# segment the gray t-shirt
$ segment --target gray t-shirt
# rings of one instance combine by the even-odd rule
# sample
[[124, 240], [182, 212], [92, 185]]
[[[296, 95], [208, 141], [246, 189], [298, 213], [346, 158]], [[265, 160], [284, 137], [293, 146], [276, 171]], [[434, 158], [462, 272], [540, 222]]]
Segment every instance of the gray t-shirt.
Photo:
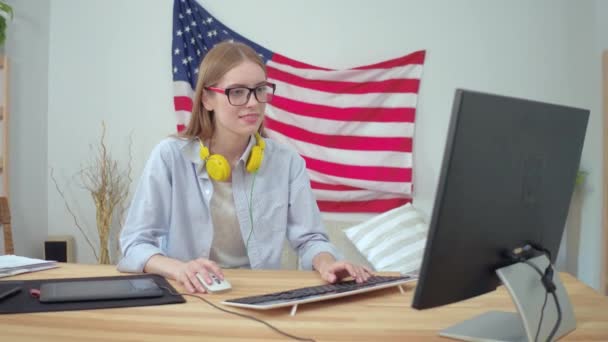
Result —
[[213, 239], [211, 246], [209, 259], [215, 262], [222, 268], [250, 268], [250, 264], [246, 247], [244, 243], [236, 213], [232, 192], [232, 182], [220, 182], [212, 180], [214, 189], [213, 195], [211, 199], [211, 214], [214, 228]]

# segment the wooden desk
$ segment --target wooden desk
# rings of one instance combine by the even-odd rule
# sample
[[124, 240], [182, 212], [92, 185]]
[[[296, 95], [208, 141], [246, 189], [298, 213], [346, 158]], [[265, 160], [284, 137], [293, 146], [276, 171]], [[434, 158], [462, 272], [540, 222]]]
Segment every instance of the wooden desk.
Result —
[[[196, 298], [186, 297], [187, 303], [183, 304], [113, 309], [26, 314], [0, 315], [0, 341], [155, 341], [170, 342], [185, 341], [244, 340], [248, 341], [289, 340], [260, 323], [221, 312]], [[418, 311], [410, 307], [415, 286], [407, 285], [405, 296], [396, 288], [382, 290], [368, 294], [299, 306], [296, 316], [289, 316], [289, 307], [270, 311], [256, 311], [224, 307], [232, 310], [254, 315], [294, 335], [313, 338], [318, 341], [450, 341], [436, 335], [439, 330], [491, 309], [515, 311], [506, 291], [501, 288], [496, 291], [474, 299], [434, 309]], [[563, 340], [582, 341], [608, 341], [608, 298], [601, 295], [569, 275], [562, 273], [562, 279], [573, 303], [577, 320], [577, 329]], [[204, 295], [216, 304], [225, 299], [321, 284], [321, 280], [315, 272], [280, 271], [225, 270], [225, 274], [232, 284], [233, 291], [218, 295]], [[106, 276], [119, 274], [113, 266], [62, 264], [61, 268], [12, 277], [4, 279], [29, 279]], [[174, 283], [177, 290], [183, 290]]]

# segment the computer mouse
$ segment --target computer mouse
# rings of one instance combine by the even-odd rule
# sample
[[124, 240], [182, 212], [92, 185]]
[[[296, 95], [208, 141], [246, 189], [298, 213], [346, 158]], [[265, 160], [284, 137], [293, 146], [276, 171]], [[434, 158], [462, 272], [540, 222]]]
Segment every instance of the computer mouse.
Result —
[[214, 293], [227, 291], [231, 289], [231, 285], [229, 281], [225, 278], [222, 280], [218, 278], [215, 274], [209, 273], [212, 280], [212, 284], [207, 284], [204, 278], [201, 274], [197, 273], [196, 276], [202, 286], [206, 289], [208, 293]]

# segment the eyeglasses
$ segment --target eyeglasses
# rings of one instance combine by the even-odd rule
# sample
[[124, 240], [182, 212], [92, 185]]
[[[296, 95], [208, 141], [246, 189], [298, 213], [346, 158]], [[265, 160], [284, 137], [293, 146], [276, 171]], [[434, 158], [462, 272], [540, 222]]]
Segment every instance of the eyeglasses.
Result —
[[229, 103], [234, 106], [242, 106], [248, 103], [252, 93], [253, 93], [256, 99], [260, 103], [265, 103], [270, 102], [277, 86], [271, 82], [267, 82], [254, 88], [242, 87], [225, 88], [209, 87], [204, 88], [217, 93], [224, 94], [228, 97]]

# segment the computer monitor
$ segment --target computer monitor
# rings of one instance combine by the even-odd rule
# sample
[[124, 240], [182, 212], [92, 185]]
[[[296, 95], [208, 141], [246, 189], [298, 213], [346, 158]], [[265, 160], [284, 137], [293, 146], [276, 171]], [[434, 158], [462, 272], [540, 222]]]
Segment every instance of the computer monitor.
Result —
[[[426, 247], [412, 306], [418, 309], [425, 309], [460, 301], [492, 291], [506, 281], [496, 271], [518, 263], [507, 255], [528, 250], [530, 241], [546, 248], [553, 264], [556, 257], [564, 229], [583, 147], [589, 111], [565, 106], [472, 91], [457, 89], [455, 96], [441, 172], [431, 219]], [[527, 294], [518, 294], [516, 289], [507, 286], [521, 315], [516, 320], [539, 319], [534, 313], [523, 313], [525, 304], [517, 302], [529, 300], [516, 297], [542, 293], [541, 302], [546, 293], [540, 281], [533, 281], [532, 287], [538, 286], [540, 290], [526, 288]], [[524, 335], [536, 334], [536, 328], [524, 321], [522, 325]], [[530, 272], [529, 276], [540, 278], [531, 267], [525, 266], [518, 274]], [[467, 329], [477, 330], [478, 321]], [[531, 307], [540, 314], [540, 307]], [[468, 338], [455, 334], [450, 337]]]

